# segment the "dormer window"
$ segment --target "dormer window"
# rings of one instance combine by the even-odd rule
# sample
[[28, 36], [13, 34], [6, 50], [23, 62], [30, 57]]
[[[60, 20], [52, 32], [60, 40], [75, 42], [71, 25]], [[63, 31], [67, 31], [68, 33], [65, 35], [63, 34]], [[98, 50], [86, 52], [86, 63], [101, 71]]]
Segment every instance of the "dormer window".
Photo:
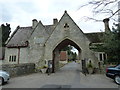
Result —
[[64, 26], [64, 28], [69, 28], [69, 27], [68, 23], [65, 23]]

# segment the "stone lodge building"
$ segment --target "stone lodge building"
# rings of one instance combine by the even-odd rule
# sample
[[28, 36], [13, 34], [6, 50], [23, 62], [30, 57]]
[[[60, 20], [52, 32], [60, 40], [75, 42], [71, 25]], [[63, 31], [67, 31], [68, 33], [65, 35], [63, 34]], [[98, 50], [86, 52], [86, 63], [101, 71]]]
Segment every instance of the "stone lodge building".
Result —
[[90, 45], [101, 43], [101, 41], [100, 37], [103, 36], [103, 32], [95, 33], [84, 33], [69, 15], [67, 12], [66, 10], [63, 15], [59, 21], [57, 19], [53, 19], [53, 25], [43, 25], [41, 21], [38, 22], [35, 18], [32, 22], [32, 26], [26, 27], [22, 27], [18, 26], [11, 36], [9, 40], [6, 43], [5, 54], [5, 58], [2, 63], [5, 64], [11, 64], [30, 63], [35, 63], [37, 68], [37, 66], [42, 66], [46, 64], [47, 64], [48, 60], [52, 60], [53, 62], [53, 70], [55, 71], [58, 69], [59, 65], [58, 63], [60, 59], [60, 50], [64, 47], [68, 45], [71, 45], [75, 47], [79, 52], [79, 60], [83, 60], [85, 59], [90, 60], [95, 64], [93, 65], [97, 66], [99, 61], [103, 61], [106, 57], [106, 53], [105, 55], [104, 52], [95, 52], [90, 49]]

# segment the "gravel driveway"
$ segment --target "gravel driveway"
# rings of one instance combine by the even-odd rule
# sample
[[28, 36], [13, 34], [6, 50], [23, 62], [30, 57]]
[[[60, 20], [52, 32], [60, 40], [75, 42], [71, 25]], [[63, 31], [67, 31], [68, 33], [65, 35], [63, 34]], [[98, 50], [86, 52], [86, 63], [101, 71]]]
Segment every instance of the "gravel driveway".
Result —
[[106, 75], [100, 74], [88, 75], [86, 76], [79, 71], [81, 71], [80, 64], [78, 64], [74, 62], [70, 63], [61, 68], [60, 70], [55, 73], [52, 74], [48, 76], [47, 74], [37, 73], [36, 73], [29, 75], [23, 76], [12, 78], [10, 80], [8, 84], [3, 85], [3, 88], [54, 88], [58, 87], [59, 89], [59, 87], [66, 88], [118, 88], [118, 84], [117, 86], [113, 81], [113, 80], [110, 79], [105, 76]]

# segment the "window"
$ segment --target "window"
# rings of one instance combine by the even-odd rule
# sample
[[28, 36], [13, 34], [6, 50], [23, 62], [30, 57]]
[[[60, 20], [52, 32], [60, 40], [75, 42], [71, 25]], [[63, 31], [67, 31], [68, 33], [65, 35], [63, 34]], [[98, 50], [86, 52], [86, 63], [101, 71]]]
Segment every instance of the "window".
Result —
[[106, 54], [103, 54], [103, 57], [105, 61], [106, 59]]
[[115, 67], [116, 68], [120, 69], [120, 64]]
[[100, 60], [101, 62], [102, 60], [102, 54], [99, 54]]
[[102, 61], [106, 60], [107, 59], [107, 55], [104, 53], [100, 53], [99, 56], [99, 60]]
[[69, 28], [69, 26], [66, 22], [64, 25], [64, 28]]
[[12, 63], [14, 60], [14, 56], [12, 56]]
[[12, 55], [10, 56], [9, 57], [9, 62], [16, 62], [16, 55]]
[[14, 62], [16, 62], [16, 56], [14, 56]]
[[11, 58], [12, 59], [10, 55], [9, 60], [9, 62], [11, 62]]

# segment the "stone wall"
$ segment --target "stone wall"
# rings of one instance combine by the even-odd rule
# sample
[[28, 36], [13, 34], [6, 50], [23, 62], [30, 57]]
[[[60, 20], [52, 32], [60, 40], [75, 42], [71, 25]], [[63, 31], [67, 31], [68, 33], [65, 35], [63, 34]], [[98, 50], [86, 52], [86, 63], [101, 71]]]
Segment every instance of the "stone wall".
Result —
[[26, 75], [32, 73], [36, 72], [35, 71], [35, 64], [33, 63], [27, 63], [25, 64], [6, 64], [2, 65], [2, 70], [7, 71], [10, 75], [10, 77], [13, 77], [22, 75]]

